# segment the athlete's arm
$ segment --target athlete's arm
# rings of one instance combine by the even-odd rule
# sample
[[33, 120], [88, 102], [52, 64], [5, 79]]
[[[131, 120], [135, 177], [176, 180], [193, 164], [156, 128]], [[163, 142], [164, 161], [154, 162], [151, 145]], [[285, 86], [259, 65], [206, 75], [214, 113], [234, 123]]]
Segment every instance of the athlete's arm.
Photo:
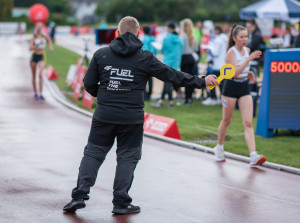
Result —
[[99, 86], [98, 84], [100, 80], [99, 79], [98, 67], [95, 58], [95, 56], [94, 55], [90, 63], [87, 71], [83, 81], [84, 83], [84, 87], [86, 91], [92, 95], [92, 96], [97, 97], [97, 94]]
[[235, 55], [233, 50], [229, 50], [226, 56], [226, 63], [233, 65], [235, 68], [235, 70], [236, 72], [234, 77], [236, 77], [244, 71], [244, 70], [248, 65], [250, 61], [250, 60], [248, 57], [246, 61], [245, 59], [245, 62], [238, 67], [237, 66], [236, 56]]
[[30, 50], [31, 51], [36, 49], [36, 46], [34, 44], [34, 37], [33, 35], [30, 41], [29, 51]]
[[45, 36], [46, 39], [49, 46], [50, 51], [53, 51], [53, 48], [51, 39], [47, 36]]
[[236, 73], [234, 77], [236, 77], [244, 71], [244, 70], [248, 65], [250, 61], [256, 59], [254, 58], [259, 58], [261, 54], [261, 51], [254, 51], [245, 61], [245, 62], [238, 67], [237, 66], [236, 58], [234, 53], [233, 50], [229, 50], [226, 56], [226, 63], [231, 64], [235, 67]]

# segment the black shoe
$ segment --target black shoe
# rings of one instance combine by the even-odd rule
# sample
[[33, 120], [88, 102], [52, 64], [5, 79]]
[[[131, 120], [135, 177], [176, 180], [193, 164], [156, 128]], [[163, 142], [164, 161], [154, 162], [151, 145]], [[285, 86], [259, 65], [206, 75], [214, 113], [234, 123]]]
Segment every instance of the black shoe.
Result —
[[139, 213], [140, 212], [140, 208], [139, 206], [135, 206], [131, 204], [130, 204], [126, 207], [115, 205], [114, 206], [114, 207], [112, 211], [112, 213], [120, 215], [135, 213]]
[[86, 205], [83, 199], [79, 199], [79, 200], [72, 199], [71, 202], [66, 205], [63, 209], [63, 211], [67, 212], [71, 212], [71, 213], [76, 211], [78, 209], [84, 208]]

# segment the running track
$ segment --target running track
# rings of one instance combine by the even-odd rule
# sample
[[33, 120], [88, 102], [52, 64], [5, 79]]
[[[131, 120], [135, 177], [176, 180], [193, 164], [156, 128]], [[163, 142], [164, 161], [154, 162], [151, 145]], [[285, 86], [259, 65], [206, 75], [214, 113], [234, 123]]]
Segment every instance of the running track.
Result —
[[289, 222], [299, 222], [300, 216], [300, 176], [277, 171], [265, 168], [249, 168], [248, 164], [228, 159], [226, 163], [216, 163], [212, 155], [172, 145], [148, 138], [144, 138], [143, 155], [135, 173], [135, 179], [130, 193], [134, 200], [133, 204], [141, 205], [141, 213], [135, 215], [115, 216], [111, 214], [112, 186], [116, 163], [115, 158], [115, 146], [107, 157], [106, 161], [100, 169], [97, 181], [91, 192], [91, 199], [87, 203], [87, 207], [74, 214], [66, 214], [62, 212], [62, 208], [70, 199], [71, 190], [75, 185], [79, 164], [89, 131], [90, 119], [66, 108], [54, 100], [45, 88], [46, 102], [34, 101], [30, 81], [28, 42], [19, 37], [0, 37], [0, 162], [0, 222], [44, 223], [95, 222], [149, 223], [222, 222]]

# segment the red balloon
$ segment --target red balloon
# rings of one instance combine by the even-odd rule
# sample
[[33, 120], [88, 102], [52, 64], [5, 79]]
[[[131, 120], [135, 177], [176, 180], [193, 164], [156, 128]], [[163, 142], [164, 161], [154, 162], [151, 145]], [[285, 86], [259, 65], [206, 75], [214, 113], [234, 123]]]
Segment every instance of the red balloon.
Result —
[[47, 21], [49, 17], [49, 13], [48, 8], [41, 4], [35, 4], [30, 8], [29, 13], [29, 18], [31, 21], [31, 22], [35, 24], [35, 23], [40, 22], [45, 23]]

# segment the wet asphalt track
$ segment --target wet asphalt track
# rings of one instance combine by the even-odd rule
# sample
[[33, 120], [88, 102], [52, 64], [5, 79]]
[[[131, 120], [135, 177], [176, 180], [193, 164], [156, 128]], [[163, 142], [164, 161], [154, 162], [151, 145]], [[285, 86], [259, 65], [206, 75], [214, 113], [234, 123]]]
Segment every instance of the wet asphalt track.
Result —
[[121, 216], [115, 216], [111, 214], [112, 187], [116, 163], [114, 147], [99, 172], [98, 179], [91, 192], [91, 199], [87, 203], [87, 207], [74, 214], [66, 214], [62, 212], [62, 208], [70, 199], [71, 189], [75, 186], [78, 169], [89, 131], [90, 119], [66, 108], [55, 101], [45, 88], [46, 102], [34, 101], [31, 87], [30, 78], [28, 43], [19, 37], [0, 37], [0, 191], [0, 223], [14, 222], [31, 223], [105, 222], [140, 223], [163, 223], [167, 222], [174, 223], [197, 222], [202, 223], [217, 222], [280, 222], [295, 223], [300, 221], [300, 176], [277, 171], [265, 168], [249, 168], [248, 164], [228, 159], [226, 163], [216, 163], [212, 155], [172, 145], [148, 138], [144, 138], [143, 155], [135, 173], [135, 179], [130, 193], [133, 198], [133, 204], [141, 206], [141, 213], [133, 215]]

